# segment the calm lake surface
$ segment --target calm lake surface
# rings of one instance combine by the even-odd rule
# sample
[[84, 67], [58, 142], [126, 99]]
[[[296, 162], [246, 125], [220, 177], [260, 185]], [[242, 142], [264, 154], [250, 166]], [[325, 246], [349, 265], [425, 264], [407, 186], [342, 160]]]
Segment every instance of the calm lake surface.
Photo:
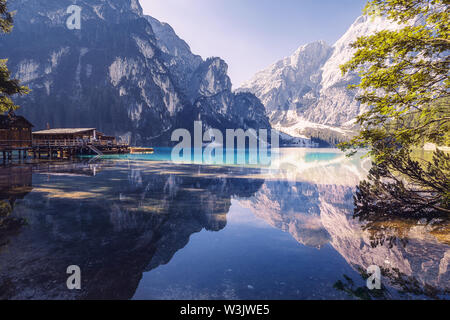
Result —
[[[134, 155], [83, 160], [79, 162], [43, 162], [0, 167], [0, 299], [427, 299], [448, 299], [450, 290], [450, 241], [448, 223], [419, 221], [361, 221], [353, 218], [353, 198], [358, 182], [365, 178], [371, 163], [358, 157], [349, 158], [335, 149], [282, 149], [272, 166], [223, 166], [169, 162], [170, 149], [157, 149], [153, 155]], [[382, 269], [382, 290], [369, 291], [366, 286], [367, 268], [373, 264]], [[71, 264], [81, 267], [82, 289], [73, 291], [66, 289], [67, 269]]]

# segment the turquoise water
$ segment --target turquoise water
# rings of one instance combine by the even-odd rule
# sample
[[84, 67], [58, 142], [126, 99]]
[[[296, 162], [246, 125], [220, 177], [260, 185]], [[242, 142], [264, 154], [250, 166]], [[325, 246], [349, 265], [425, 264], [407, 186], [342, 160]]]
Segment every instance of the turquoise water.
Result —
[[334, 153], [307, 153], [305, 157], [305, 162], [325, 161], [338, 159], [341, 155], [342, 154], [336, 152]]
[[[183, 150], [178, 153], [173, 152], [172, 148], [159, 147], [161, 148], [155, 148], [155, 152], [150, 154], [134, 154], [110, 155], [102, 156], [103, 159], [118, 160], [158, 161], [173, 161], [186, 163], [201, 164], [207, 165], [212, 164], [239, 165], [245, 166], [252, 165], [266, 166], [271, 164], [272, 161], [277, 159], [279, 154], [279, 150], [265, 150], [233, 149], [231, 152], [232, 157], [229, 157], [227, 148], [222, 151], [222, 156], [215, 158], [215, 151], [211, 154], [208, 153], [205, 148], [201, 149], [191, 149]], [[266, 157], [267, 159], [264, 163], [262, 157]]]
[[[353, 219], [353, 198], [358, 182], [366, 176], [371, 165], [357, 157], [351, 159], [334, 149], [279, 149], [270, 165], [217, 165], [209, 163], [175, 163], [170, 160], [171, 149], [156, 149], [153, 155], [131, 155], [87, 159], [77, 162], [40, 162], [0, 168], [0, 299], [361, 299], [397, 299], [448, 298], [443, 291], [449, 289], [449, 272], [445, 265], [450, 246], [428, 227], [419, 223], [392, 225], [379, 225]], [[382, 292], [371, 292], [366, 288], [365, 271], [372, 264], [383, 269]], [[82, 273], [81, 290], [68, 291], [66, 268], [71, 265], [78, 265]], [[380, 245], [379, 239], [389, 240]]]

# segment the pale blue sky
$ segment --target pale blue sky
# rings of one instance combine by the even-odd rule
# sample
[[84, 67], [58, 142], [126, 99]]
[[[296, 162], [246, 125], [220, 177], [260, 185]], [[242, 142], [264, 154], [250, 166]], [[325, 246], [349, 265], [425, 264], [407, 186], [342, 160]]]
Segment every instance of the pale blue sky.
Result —
[[291, 54], [301, 45], [318, 40], [324, 40], [331, 45], [341, 37], [358, 16], [360, 16], [366, 0], [139, 0], [145, 13], [171, 25], [180, 37], [190, 45], [193, 52], [203, 57], [218, 56], [224, 59], [229, 65], [229, 73], [235, 88], [241, 83], [253, 76], [257, 72], [280, 59]]

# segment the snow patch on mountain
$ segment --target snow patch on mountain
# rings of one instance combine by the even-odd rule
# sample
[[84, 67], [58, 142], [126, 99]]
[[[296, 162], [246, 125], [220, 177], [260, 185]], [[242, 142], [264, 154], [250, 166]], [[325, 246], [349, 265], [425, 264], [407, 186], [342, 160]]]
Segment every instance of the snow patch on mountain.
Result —
[[303, 129], [307, 128], [320, 129], [331, 130], [341, 134], [346, 135], [351, 134], [351, 130], [343, 128], [330, 126], [322, 124], [312, 122], [298, 117], [297, 113], [293, 110], [289, 110], [284, 113], [284, 122], [274, 122], [273, 128], [291, 136], [296, 137], [302, 137], [307, 138], [303, 134]]
[[36, 62], [33, 60], [23, 60], [18, 66], [18, 70], [16, 74], [15, 73], [15, 78], [19, 78], [25, 84], [38, 78], [39, 76], [38, 70], [40, 65]]
[[50, 60], [49, 58], [50, 65], [45, 69], [45, 73], [48, 74], [49, 74], [57, 67], [62, 56], [68, 53], [69, 51], [69, 47], [62, 47], [64, 48], [60, 48], [58, 51], [54, 51], [51, 55]]

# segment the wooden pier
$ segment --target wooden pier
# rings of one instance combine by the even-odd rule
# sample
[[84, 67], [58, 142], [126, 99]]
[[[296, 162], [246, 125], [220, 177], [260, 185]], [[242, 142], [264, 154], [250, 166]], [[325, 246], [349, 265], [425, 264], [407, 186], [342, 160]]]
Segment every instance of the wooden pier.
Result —
[[[31, 149], [26, 147], [23, 148], [21, 147], [0, 146], [0, 159], [2, 159], [4, 164], [5, 162], [11, 161], [15, 158], [21, 160], [26, 159]], [[14, 152], [15, 154], [16, 152], [17, 156], [18, 157], [14, 157]]]
[[51, 159], [54, 158], [71, 158], [75, 156], [92, 155], [119, 154], [125, 154], [130, 153], [130, 149], [128, 145], [122, 144], [106, 144], [99, 142], [90, 142], [71, 140], [51, 140], [45, 141], [41, 140], [37, 142], [33, 142], [33, 146], [30, 152], [34, 158], [39, 158], [46, 157]]
[[130, 149], [128, 145], [117, 144], [113, 145], [105, 145], [93, 143], [87, 143], [71, 141], [49, 141], [46, 143], [40, 142], [29, 148], [24, 148], [12, 147], [2, 148], [0, 145], [0, 157], [3, 161], [3, 163], [10, 162], [14, 159], [20, 161], [32, 157], [35, 159], [43, 159], [41, 158], [52, 159], [65, 158], [70, 159], [77, 156], [93, 155], [98, 156], [110, 154], [130, 154]]
[[131, 147], [130, 149], [130, 153], [133, 154], [153, 154], [154, 152], [154, 148], [150, 148], [136, 147]]

